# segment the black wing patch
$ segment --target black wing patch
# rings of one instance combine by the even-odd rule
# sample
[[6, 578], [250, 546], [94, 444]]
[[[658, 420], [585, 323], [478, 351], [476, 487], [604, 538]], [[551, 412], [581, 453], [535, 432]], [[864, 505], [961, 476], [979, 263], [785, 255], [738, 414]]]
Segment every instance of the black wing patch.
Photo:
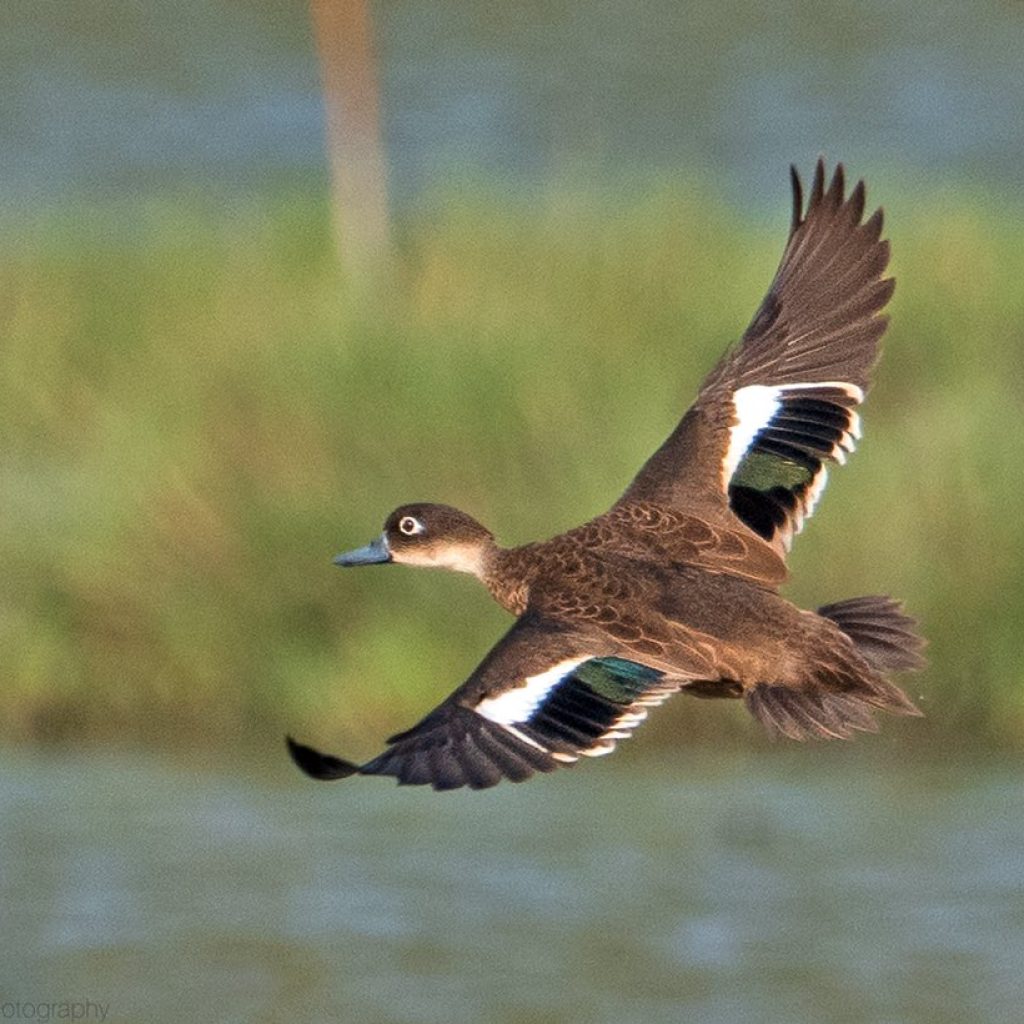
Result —
[[515, 690], [482, 703], [482, 714], [493, 716], [508, 728], [549, 751], [559, 761], [574, 761], [580, 756], [598, 756], [612, 752], [617, 740], [630, 737], [632, 730], [646, 718], [648, 707], [662, 703], [678, 687], [662, 683], [664, 673], [644, 665], [620, 658], [607, 657], [585, 660], [551, 682], [537, 697], [536, 702], [527, 714], [504, 713], [501, 699], [515, 700], [518, 696]]
[[827, 482], [826, 461], [844, 462], [855, 446], [859, 433], [859, 421], [855, 409], [863, 394], [857, 386], [843, 381], [770, 386], [749, 386], [733, 393], [734, 423], [723, 469], [731, 509], [743, 522], [768, 542], [779, 541], [786, 550], [811, 513]]
[[505, 779], [515, 782], [523, 781], [538, 771], [549, 772], [557, 767], [557, 761], [545, 751], [458, 704], [444, 703], [412, 729], [389, 737], [389, 748], [368, 763], [358, 765], [288, 740], [288, 748], [294, 762], [306, 774], [319, 780], [336, 780], [355, 775], [391, 775], [402, 785], [430, 785], [439, 790], [467, 787], [478, 789], [490, 787]]
[[663, 673], [644, 665], [618, 658], [571, 658], [498, 693], [482, 698], [473, 708], [449, 699], [412, 728], [389, 738], [387, 751], [361, 766], [288, 740], [288, 749], [295, 764], [313, 779], [334, 780], [355, 775], [390, 775], [403, 785], [429, 785], [438, 790], [491, 787], [504, 779], [515, 783], [575, 761], [580, 757], [607, 754], [646, 717], [648, 707], [663, 702], [678, 686], [665, 683]]

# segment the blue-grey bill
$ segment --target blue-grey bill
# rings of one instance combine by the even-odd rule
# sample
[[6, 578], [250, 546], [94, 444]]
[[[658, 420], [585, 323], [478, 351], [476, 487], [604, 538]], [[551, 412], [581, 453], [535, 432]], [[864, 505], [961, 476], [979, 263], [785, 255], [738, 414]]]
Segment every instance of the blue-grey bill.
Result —
[[345, 567], [391, 562], [391, 556], [386, 541], [383, 536], [372, 541], [363, 547], [337, 555], [333, 560], [334, 564]]

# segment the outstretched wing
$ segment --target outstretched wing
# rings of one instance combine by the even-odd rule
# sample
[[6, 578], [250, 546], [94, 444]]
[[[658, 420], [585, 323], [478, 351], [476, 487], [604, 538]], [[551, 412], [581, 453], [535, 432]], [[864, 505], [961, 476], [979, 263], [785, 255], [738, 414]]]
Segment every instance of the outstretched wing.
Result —
[[487, 788], [505, 779], [518, 782], [587, 756], [607, 754], [646, 717], [648, 707], [659, 704], [678, 689], [678, 682], [669, 682], [662, 671], [609, 654], [608, 641], [546, 624], [529, 615], [522, 617], [488, 655], [467, 682], [411, 729], [391, 737], [386, 751], [361, 766], [288, 740], [291, 757], [302, 770], [317, 779], [341, 779], [355, 774], [395, 776], [400, 784], [430, 785], [439, 790], [463, 787]]
[[825, 487], [827, 461], [843, 462], [860, 434], [856, 408], [867, 391], [887, 319], [879, 314], [892, 294], [895, 281], [883, 277], [889, 258], [889, 244], [881, 239], [882, 210], [862, 222], [866, 194], [861, 180], [846, 197], [843, 167], [839, 165], [826, 189], [824, 164], [819, 160], [805, 212], [800, 177], [792, 170], [794, 208], [790, 235], [773, 283], [739, 345], [727, 353], [706, 380], [695, 403], [663, 446], [649, 459], [617, 505], [650, 503], [701, 514], [716, 525], [742, 524], [783, 556]]

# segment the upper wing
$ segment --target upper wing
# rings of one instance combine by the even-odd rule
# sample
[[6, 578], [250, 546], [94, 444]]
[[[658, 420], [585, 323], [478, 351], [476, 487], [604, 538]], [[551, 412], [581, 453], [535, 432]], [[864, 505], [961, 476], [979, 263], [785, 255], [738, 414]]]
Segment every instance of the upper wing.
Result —
[[650, 458], [620, 500], [618, 506], [649, 503], [702, 514], [716, 524], [751, 530], [782, 557], [825, 486], [827, 460], [843, 462], [860, 434], [856, 407], [865, 395], [887, 319], [879, 314], [892, 294], [895, 281], [882, 277], [889, 261], [889, 244], [881, 239], [882, 210], [863, 222], [865, 192], [862, 180], [846, 198], [843, 168], [840, 164], [826, 190], [824, 164], [819, 159], [806, 212], [799, 177], [792, 169], [794, 205], [790, 236], [771, 287], [739, 345], [727, 353], [705, 381], [695, 403], [663, 446]]
[[504, 779], [517, 782], [586, 756], [606, 754], [646, 717], [647, 707], [662, 703], [679, 686], [653, 667], [609, 655], [608, 640], [544, 623], [529, 614], [519, 619], [465, 683], [414, 727], [391, 737], [383, 754], [360, 766], [288, 740], [290, 753], [300, 769], [317, 779], [339, 779], [355, 774], [396, 776], [400, 784], [428, 784], [439, 790], [462, 787], [487, 788]]

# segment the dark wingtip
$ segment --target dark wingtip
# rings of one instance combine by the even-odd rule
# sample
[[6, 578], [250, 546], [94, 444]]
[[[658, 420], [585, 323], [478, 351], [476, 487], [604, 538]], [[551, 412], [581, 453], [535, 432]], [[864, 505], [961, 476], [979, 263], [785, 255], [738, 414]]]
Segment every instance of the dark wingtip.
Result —
[[296, 742], [290, 737], [286, 736], [287, 749], [294, 763], [307, 775], [317, 780], [328, 781], [347, 778], [359, 771], [359, 766], [331, 755], [322, 753]]
[[831, 199], [832, 207], [837, 208], [843, 203], [845, 192], [845, 169], [843, 163], [838, 162], [833, 173], [833, 177], [828, 190]]
[[[805, 212], [803, 208], [803, 186], [796, 166], [791, 164], [790, 171], [794, 202], [791, 230], [795, 231], [815, 208], [827, 203], [834, 211], [843, 205], [845, 194], [845, 168], [841, 162], [837, 163], [830, 180], [826, 183], [827, 170], [824, 155], [819, 155], [815, 167]], [[863, 201], [863, 184], [859, 183], [860, 192], [853, 195], [853, 205]]]
[[849, 216], [850, 222], [856, 225], [860, 224], [862, 220], [866, 202], [866, 189], [863, 179], [859, 179], [854, 187], [847, 202], [849, 210]]
[[795, 231], [801, 225], [803, 214], [803, 188], [799, 173], [794, 163], [790, 167], [790, 173], [793, 198], [793, 205], [791, 227], [791, 233]]
[[815, 168], [814, 179], [813, 177], [811, 195], [808, 205], [808, 213], [811, 208], [819, 205], [822, 201], [825, 188], [825, 166], [824, 157], [819, 155]]
[[874, 212], [864, 225], [870, 236], [876, 240], [879, 240], [884, 227], [884, 208], [880, 206]]

